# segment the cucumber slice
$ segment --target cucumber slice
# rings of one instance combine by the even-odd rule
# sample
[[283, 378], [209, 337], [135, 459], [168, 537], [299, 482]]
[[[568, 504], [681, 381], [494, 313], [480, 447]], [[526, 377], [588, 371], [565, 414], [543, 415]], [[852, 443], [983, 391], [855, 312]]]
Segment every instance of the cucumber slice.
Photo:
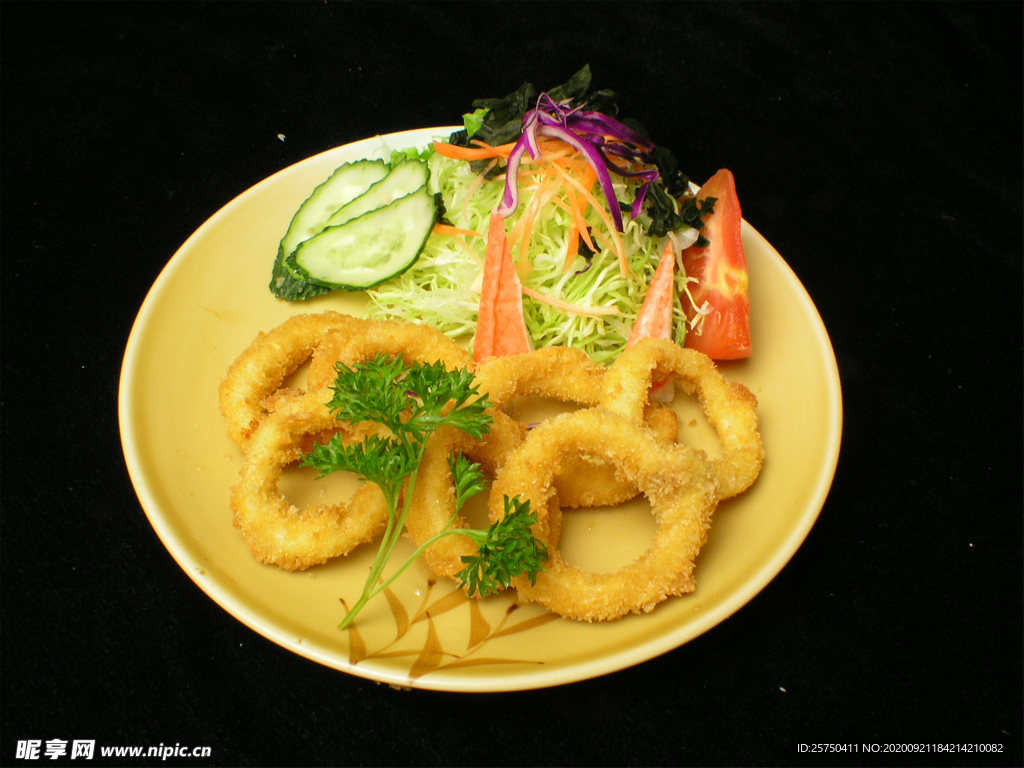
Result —
[[374, 160], [362, 160], [342, 165], [324, 182], [316, 188], [297, 210], [281, 243], [281, 250], [286, 254], [291, 254], [301, 242], [317, 234], [325, 228], [329, 219], [341, 208], [360, 196], [382, 179], [389, 175], [387, 166], [382, 159]]
[[325, 227], [337, 226], [371, 211], [385, 206], [418, 190], [428, 182], [429, 170], [426, 163], [418, 160], [407, 160], [396, 164], [385, 177], [371, 186], [367, 191], [342, 207], [327, 220]]
[[433, 195], [424, 184], [417, 191], [338, 226], [330, 227], [299, 245], [291, 259], [311, 283], [329, 288], [342, 288], [348, 290], [363, 290], [375, 286], [404, 271], [415, 262], [422, 250], [436, 222], [437, 208]]
[[329, 218], [341, 208], [360, 196], [376, 183], [388, 175], [388, 167], [382, 159], [372, 160], [361, 160], [345, 164], [336, 169], [329, 178], [317, 187], [295, 213], [284, 237], [280, 243], [272, 274], [270, 289], [277, 297], [289, 300], [305, 299], [328, 292], [328, 288], [311, 284], [288, 266], [289, 260], [300, 243], [323, 230]]

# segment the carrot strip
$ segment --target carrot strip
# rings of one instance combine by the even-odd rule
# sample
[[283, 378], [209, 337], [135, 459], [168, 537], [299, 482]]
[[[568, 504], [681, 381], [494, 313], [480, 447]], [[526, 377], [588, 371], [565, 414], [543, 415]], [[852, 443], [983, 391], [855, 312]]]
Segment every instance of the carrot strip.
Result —
[[570, 159], [579, 154], [576, 150], [570, 146], [559, 141], [557, 143], [561, 146], [554, 146], [551, 144], [541, 144], [541, 151], [537, 158], [530, 157], [529, 154], [524, 155], [523, 162], [526, 163], [540, 165], [546, 165], [562, 159]]
[[[559, 198], [555, 198], [553, 202], [565, 211], [570, 217], [572, 221], [570, 228], [575, 230], [578, 236], [581, 236], [586, 243], [590, 250], [596, 252], [598, 249], [595, 245], [585, 219], [581, 216], [577, 217], [578, 211], [573, 209], [567, 202]], [[569, 191], [566, 191], [568, 198]]]
[[493, 147], [485, 146], [473, 148], [456, 146], [444, 142], [434, 141], [433, 146], [435, 151], [444, 157], [457, 160], [472, 161], [508, 156], [515, 144], [510, 143]]
[[482, 233], [473, 230], [461, 228], [439, 223], [436, 223], [433, 229], [433, 234], [444, 235], [458, 235], [476, 237], [483, 237]]
[[514, 228], [510, 241], [518, 241], [519, 247], [518, 267], [526, 273], [533, 267], [529, 259], [529, 250], [532, 239], [533, 226], [539, 212], [554, 194], [558, 178], [553, 174], [546, 174], [543, 180], [536, 191], [527, 209]]
[[612, 236], [613, 249], [620, 263], [620, 267], [623, 275], [628, 275], [631, 271], [626, 260], [624, 249], [620, 238], [608, 213], [589, 190], [585, 189], [583, 185], [557, 163], [553, 167], [562, 175], [566, 182], [579, 191], [595, 210], [603, 220]]
[[[577, 230], [592, 251], [597, 251], [588, 229], [585, 217], [587, 205], [582, 197], [576, 195], [571, 186], [566, 185], [565, 189], [571, 205], [571, 211]], [[583, 177], [580, 181], [583, 190], [593, 200], [592, 188], [596, 180], [596, 174], [589, 163], [583, 163], [581, 169]], [[577, 240], [577, 250], [567, 252], [565, 268], [566, 272], [570, 268], [578, 249], [578, 238]]]
[[479, 255], [466, 241], [464, 237], [460, 235], [455, 235], [453, 238], [459, 247], [478, 262], [483, 263], [483, 259]]
[[467, 218], [469, 201], [484, 182], [487, 174], [494, 166], [498, 162], [496, 157], [479, 173], [468, 186], [466, 192], [462, 205], [462, 214], [464, 219]]
[[[563, 188], [567, 201], [563, 206], [568, 212], [571, 218], [571, 222], [565, 261], [563, 267], [563, 271], [568, 271], [574, 262], [578, 251], [581, 232], [586, 232], [586, 226], [581, 214], [578, 198], [571, 186], [563, 184]], [[585, 235], [589, 240], [589, 232]]]
[[526, 286], [521, 286], [522, 293], [534, 299], [550, 305], [558, 309], [571, 313], [588, 316], [594, 316], [615, 315], [620, 314], [619, 310], [614, 307], [584, 307], [567, 302], [547, 295]]
[[569, 271], [575, 262], [575, 258], [579, 251], [580, 230], [574, 221], [570, 226], [567, 240], [566, 255], [563, 267], [563, 272]]

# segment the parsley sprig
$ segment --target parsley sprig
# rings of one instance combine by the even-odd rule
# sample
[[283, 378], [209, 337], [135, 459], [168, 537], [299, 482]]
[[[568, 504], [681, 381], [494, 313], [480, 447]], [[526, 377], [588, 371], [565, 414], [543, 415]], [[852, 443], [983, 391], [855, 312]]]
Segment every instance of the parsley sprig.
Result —
[[538, 521], [528, 502], [505, 496], [504, 500], [505, 516], [485, 531], [460, 530], [459, 532], [472, 538], [478, 545], [478, 555], [461, 557], [468, 566], [456, 575], [471, 595], [477, 592], [482, 595], [496, 593], [509, 586], [513, 577], [526, 573], [532, 584], [536, 584], [536, 574], [542, 570], [548, 554], [546, 546], [534, 537], [530, 527]]
[[402, 534], [418, 472], [430, 436], [441, 426], [452, 426], [479, 440], [489, 431], [492, 418], [487, 412], [490, 402], [478, 392], [472, 372], [462, 369], [448, 370], [440, 363], [405, 363], [401, 357], [379, 356], [351, 367], [337, 363], [337, 375], [328, 406], [338, 419], [348, 422], [374, 422], [386, 428], [386, 434], [347, 444], [340, 433], [303, 456], [301, 464], [315, 468], [321, 478], [335, 471], [349, 471], [379, 486], [387, 503], [388, 519], [381, 543], [362, 593], [340, 625], [346, 628], [367, 602], [391, 584], [428, 547], [446, 535], [467, 535], [478, 544], [478, 555], [464, 559], [468, 567], [457, 575], [470, 593], [489, 594], [509, 585], [510, 579], [524, 572], [534, 581], [548, 555], [545, 545], [534, 538], [529, 526], [537, 521], [525, 501], [505, 499], [506, 517], [485, 531], [452, 527], [466, 502], [487, 486], [480, 466], [457, 452], [448, 458], [456, 493], [455, 513], [440, 532], [424, 543], [383, 583], [381, 576]]

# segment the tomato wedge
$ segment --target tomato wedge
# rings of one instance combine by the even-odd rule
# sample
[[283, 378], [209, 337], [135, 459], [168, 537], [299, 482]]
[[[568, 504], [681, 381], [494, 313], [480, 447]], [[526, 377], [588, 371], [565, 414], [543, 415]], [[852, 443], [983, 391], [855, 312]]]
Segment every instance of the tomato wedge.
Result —
[[733, 175], [728, 169], [722, 169], [712, 176], [697, 194], [698, 201], [711, 197], [716, 198], [713, 213], [705, 218], [704, 235], [711, 243], [703, 248], [692, 246], [683, 251], [682, 257], [686, 275], [698, 279], [689, 285], [694, 305], [686, 307], [687, 318], [691, 320], [697, 315], [697, 308], [707, 307], [707, 312], [699, 326], [687, 333], [685, 346], [702, 352], [715, 360], [731, 360], [749, 357], [752, 352], [749, 323], [749, 301], [747, 265], [741, 235], [742, 216]]

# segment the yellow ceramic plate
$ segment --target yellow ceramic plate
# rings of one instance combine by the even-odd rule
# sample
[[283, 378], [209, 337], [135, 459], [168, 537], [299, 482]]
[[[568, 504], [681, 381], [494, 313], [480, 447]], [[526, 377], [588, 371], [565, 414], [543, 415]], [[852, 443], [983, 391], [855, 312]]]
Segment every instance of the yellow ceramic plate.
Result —
[[[777, 252], [746, 222], [743, 233], [750, 274], [754, 355], [750, 360], [721, 366], [728, 377], [744, 382], [757, 396], [767, 458], [761, 477], [749, 492], [718, 507], [709, 539], [697, 562], [697, 592], [665, 602], [650, 614], [590, 625], [553, 617], [535, 605], [517, 605], [514, 594], [467, 602], [447, 581], [435, 582], [418, 563], [360, 615], [354, 631], [339, 631], [343, 598], [351, 604], [359, 593], [373, 554], [370, 547], [311, 571], [293, 574], [255, 562], [233, 524], [227, 500], [241, 468], [241, 451], [229, 441], [218, 407], [217, 387], [230, 363], [257, 335], [296, 314], [331, 309], [360, 313], [362, 297], [338, 292], [300, 304], [274, 300], [267, 287], [276, 247], [297, 207], [340, 163], [364, 157], [388, 157], [390, 149], [421, 145], [454, 129], [434, 128], [377, 137], [327, 151], [275, 174], [228, 203], [184, 243], [159, 276], [140, 310], [124, 356], [119, 395], [120, 429], [127, 466], [144, 510], [167, 549], [198, 586], [240, 621], [283, 647], [332, 668], [398, 686], [457, 691], [501, 691], [554, 686], [617, 671], [676, 648], [718, 624], [756, 595], [781, 569], [806, 537], [826, 499], [838, 457], [842, 416], [839, 377], [828, 335], [808, 294]], [[566, 513], [563, 551], [571, 562], [594, 569], [615, 568], [645, 548], [653, 526], [640, 501], [619, 509]], [[715, 438], [692, 404], [682, 403], [681, 438], [714, 453]], [[296, 503], [341, 491], [296, 473], [288, 478], [288, 494]]]

